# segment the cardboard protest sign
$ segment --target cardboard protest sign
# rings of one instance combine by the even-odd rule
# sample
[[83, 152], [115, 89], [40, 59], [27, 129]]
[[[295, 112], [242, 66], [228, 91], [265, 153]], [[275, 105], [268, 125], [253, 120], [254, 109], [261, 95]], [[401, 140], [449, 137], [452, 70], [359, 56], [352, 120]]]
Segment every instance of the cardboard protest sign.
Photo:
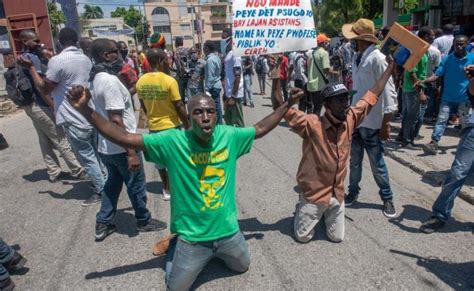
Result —
[[288, 51], [307, 50], [316, 46], [316, 39], [317, 35], [314, 22], [311, 4], [311, 0], [234, 0], [233, 5], [233, 51], [235, 55], [240, 56], [253, 55], [257, 54], [264, 55], [284, 52]]
[[386, 55], [390, 54], [393, 56], [396, 63], [403, 66], [406, 70], [411, 71], [418, 63], [429, 48], [429, 44], [409, 31], [399, 24], [395, 22], [381, 45], [381, 51]]

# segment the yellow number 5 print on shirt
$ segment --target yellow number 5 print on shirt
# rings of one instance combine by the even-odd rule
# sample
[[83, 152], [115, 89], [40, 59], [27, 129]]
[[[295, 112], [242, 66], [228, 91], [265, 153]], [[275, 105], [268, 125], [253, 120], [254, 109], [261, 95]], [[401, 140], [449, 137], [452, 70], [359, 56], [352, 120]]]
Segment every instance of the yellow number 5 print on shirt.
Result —
[[225, 181], [225, 172], [223, 169], [212, 167], [205, 167], [201, 176], [200, 183], [200, 189], [204, 205], [201, 209], [201, 211], [214, 210], [218, 208], [223, 207], [224, 204], [221, 200], [221, 196], [216, 194], [218, 188], [224, 185]]

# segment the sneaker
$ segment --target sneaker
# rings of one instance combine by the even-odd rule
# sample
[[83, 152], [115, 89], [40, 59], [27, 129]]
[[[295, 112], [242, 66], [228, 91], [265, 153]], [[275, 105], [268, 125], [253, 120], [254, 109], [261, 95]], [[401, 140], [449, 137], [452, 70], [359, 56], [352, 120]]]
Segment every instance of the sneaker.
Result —
[[417, 150], [417, 147], [412, 143], [408, 142], [408, 143], [406, 142], [404, 143], [402, 143], [400, 147], [402, 149], [413, 150]]
[[442, 220], [436, 217], [431, 217], [431, 218], [423, 223], [420, 228], [420, 231], [426, 233], [426, 234], [430, 234], [436, 231], [445, 225], [445, 222]]
[[15, 288], [15, 284], [14, 283], [11, 279], [10, 277], [7, 278], [3, 280], [0, 280], [0, 290], [3, 291], [10, 291], [14, 289]]
[[7, 262], [3, 264], [6, 269], [10, 272], [15, 272], [20, 270], [23, 268], [27, 261], [22, 255], [16, 252], [14, 252], [14, 254], [12, 258]]
[[8, 148], [9, 146], [8, 142], [6, 140], [2, 134], [0, 134], [0, 150], [2, 150]]
[[70, 173], [61, 171], [58, 175], [54, 176], [50, 176], [49, 178], [49, 182], [51, 183], [55, 183], [61, 180], [67, 179], [71, 179], [72, 177]]
[[349, 193], [349, 194], [345, 196], [344, 200], [345, 206], [349, 206], [355, 203], [356, 201], [357, 203], [358, 198], [358, 194]]
[[250, 103], [249, 107], [252, 108], [256, 107], [255, 106], [254, 103]]
[[84, 181], [89, 180], [89, 177], [85, 171], [86, 170], [82, 170], [77, 174], [71, 175], [71, 177], [75, 180], [80, 181]]
[[383, 205], [383, 213], [386, 217], [391, 218], [396, 217], [397, 213], [395, 209], [394, 205], [392, 201], [385, 201]]
[[420, 140], [424, 139], [424, 136], [420, 135], [418, 135], [415, 139], [416, 141], [420, 141]]
[[94, 205], [101, 202], [101, 195], [96, 193], [93, 193], [89, 198], [85, 200], [82, 204], [83, 207], [87, 207], [93, 205]]
[[432, 155], [437, 155], [438, 151], [438, 143], [434, 141], [429, 142], [431, 143], [422, 146], [423, 151], [425, 154]]
[[169, 201], [170, 199], [170, 193], [165, 189], [163, 189], [163, 200], [165, 201]]
[[152, 218], [147, 224], [143, 225], [138, 225], [137, 223], [137, 230], [140, 232], [144, 232], [159, 231], [163, 230], [167, 228], [167, 224], [166, 223]]
[[110, 224], [96, 223], [95, 230], [95, 239], [96, 241], [100, 241], [104, 240], [107, 236], [115, 232], [116, 231], [116, 227], [114, 224], [108, 223]]

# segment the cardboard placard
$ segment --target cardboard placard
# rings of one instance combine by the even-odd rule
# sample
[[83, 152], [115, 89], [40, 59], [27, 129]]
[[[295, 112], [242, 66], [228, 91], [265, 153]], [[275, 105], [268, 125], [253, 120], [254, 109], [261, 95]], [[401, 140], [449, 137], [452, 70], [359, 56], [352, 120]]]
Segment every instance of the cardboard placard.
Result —
[[315, 47], [317, 35], [314, 22], [311, 4], [311, 0], [235, 0], [233, 3], [233, 51], [236, 56], [265, 55], [285, 52], [290, 51], [307, 50]]
[[429, 44], [406, 29], [401, 25], [395, 22], [392, 26], [389, 32], [379, 48], [385, 54], [391, 54], [394, 58], [396, 63], [403, 66], [406, 70], [411, 71], [418, 63], [429, 48]]

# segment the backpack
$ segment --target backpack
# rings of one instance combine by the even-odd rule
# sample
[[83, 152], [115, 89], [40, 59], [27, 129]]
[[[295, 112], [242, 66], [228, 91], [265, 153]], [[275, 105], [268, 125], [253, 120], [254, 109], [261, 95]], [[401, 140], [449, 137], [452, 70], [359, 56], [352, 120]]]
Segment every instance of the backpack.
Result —
[[190, 78], [191, 73], [190, 72], [189, 64], [190, 62], [190, 58], [189, 49], [185, 48], [180, 48], [182, 49], [177, 50], [175, 56], [175, 60], [174, 60], [178, 77], [185, 78]]
[[265, 69], [264, 59], [263, 57], [259, 57], [257, 60], [256, 67], [255, 65], [255, 70], [257, 74], [263, 74]]
[[15, 65], [8, 68], [7, 72], [4, 73], [4, 76], [6, 84], [6, 89], [8, 96], [16, 105], [21, 106], [25, 106], [33, 103], [35, 99], [35, 95], [34, 90], [32, 84], [30, 80], [26, 74], [24, 69], [16, 62]]

